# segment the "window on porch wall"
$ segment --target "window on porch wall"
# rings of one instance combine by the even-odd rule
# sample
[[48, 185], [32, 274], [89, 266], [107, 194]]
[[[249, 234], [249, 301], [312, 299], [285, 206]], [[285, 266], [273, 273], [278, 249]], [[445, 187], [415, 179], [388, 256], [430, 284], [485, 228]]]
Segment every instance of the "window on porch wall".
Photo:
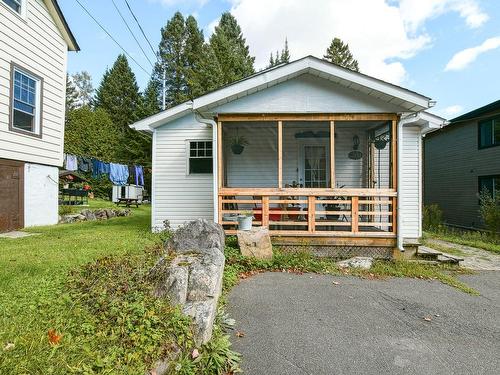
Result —
[[[334, 156], [334, 176], [331, 176], [331, 160], [330, 121], [282, 121], [282, 188], [317, 188], [331, 188], [332, 180], [336, 189], [386, 189], [391, 187], [391, 121], [335, 121]], [[222, 135], [223, 153], [223, 187], [234, 188], [270, 188], [271, 192], [279, 187], [278, 164], [278, 121], [224, 122]], [[297, 192], [291, 196], [269, 196], [269, 226], [271, 230], [307, 230], [308, 197]], [[352, 197], [344, 195], [337, 196], [316, 196], [315, 215], [315, 231], [337, 231], [348, 232], [352, 230]], [[389, 232], [393, 221], [391, 197], [367, 197], [359, 199], [357, 220], [359, 224], [357, 231], [361, 232], [378, 231]], [[249, 203], [230, 203], [223, 205], [224, 209], [232, 209], [233, 213], [239, 210], [254, 210], [257, 225], [262, 225], [262, 201], [260, 196], [242, 195], [235, 200], [249, 200]], [[279, 203], [287, 199], [289, 203]], [[290, 203], [295, 199], [298, 203]]]

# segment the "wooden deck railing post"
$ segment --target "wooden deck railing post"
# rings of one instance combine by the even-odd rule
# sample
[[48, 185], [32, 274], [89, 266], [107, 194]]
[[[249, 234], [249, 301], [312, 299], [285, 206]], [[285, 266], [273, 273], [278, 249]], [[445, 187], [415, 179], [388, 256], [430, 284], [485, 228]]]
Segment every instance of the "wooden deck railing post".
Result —
[[397, 232], [397, 197], [392, 197], [392, 225], [391, 230], [395, 235]]
[[357, 196], [352, 196], [351, 199], [351, 232], [356, 233], [358, 232], [359, 214], [359, 208], [358, 203], [359, 197]]
[[264, 227], [268, 227], [269, 229], [269, 196], [262, 196], [262, 214], [261, 212], [262, 217], [262, 221], [261, 225]]
[[218, 223], [222, 225], [223, 219], [223, 196], [219, 195], [218, 198]]
[[315, 214], [316, 208], [316, 197], [314, 196], [309, 196], [308, 199], [308, 232], [310, 233], [314, 233], [316, 228], [315, 227], [316, 225], [315, 220], [316, 212]]
[[282, 190], [283, 184], [283, 172], [282, 174], [283, 167], [282, 169], [283, 163], [283, 154], [282, 139], [283, 141], [282, 134], [282, 121], [278, 121], [278, 173], [278, 188]]

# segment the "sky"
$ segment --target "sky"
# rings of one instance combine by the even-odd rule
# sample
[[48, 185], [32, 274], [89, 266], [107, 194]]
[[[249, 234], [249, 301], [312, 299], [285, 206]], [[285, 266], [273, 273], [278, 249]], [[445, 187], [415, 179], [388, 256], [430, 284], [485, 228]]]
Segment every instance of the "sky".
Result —
[[[322, 57], [333, 38], [338, 37], [347, 42], [363, 73], [394, 83], [433, 98], [438, 103], [431, 111], [448, 119], [500, 99], [500, 1], [492, 0], [127, 0], [155, 51], [161, 37], [160, 30], [176, 11], [195, 17], [206, 38], [210, 36], [222, 13], [229, 10], [235, 16], [243, 31], [258, 70], [266, 67], [271, 52], [283, 48], [284, 40], [288, 40], [292, 60], [308, 55]], [[59, 0], [63, 12], [81, 48], [80, 52], [69, 52], [68, 73], [86, 70], [93, 76], [94, 88], [98, 86], [104, 72], [123, 51], [92, 19], [75, 0]], [[156, 57], [131, 16], [124, 0], [78, 0], [129, 54], [129, 62], [142, 90], [146, 85]], [[138, 45], [119, 14], [125, 19], [138, 41]]]

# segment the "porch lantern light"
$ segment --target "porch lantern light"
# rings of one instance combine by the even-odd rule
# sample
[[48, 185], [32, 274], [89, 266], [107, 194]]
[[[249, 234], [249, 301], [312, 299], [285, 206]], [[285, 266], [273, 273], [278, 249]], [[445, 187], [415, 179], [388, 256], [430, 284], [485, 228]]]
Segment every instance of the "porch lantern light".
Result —
[[349, 152], [348, 157], [353, 160], [357, 160], [361, 159], [363, 155], [362, 152], [358, 150], [359, 145], [360, 141], [358, 136], [356, 134], [353, 138], [353, 150]]

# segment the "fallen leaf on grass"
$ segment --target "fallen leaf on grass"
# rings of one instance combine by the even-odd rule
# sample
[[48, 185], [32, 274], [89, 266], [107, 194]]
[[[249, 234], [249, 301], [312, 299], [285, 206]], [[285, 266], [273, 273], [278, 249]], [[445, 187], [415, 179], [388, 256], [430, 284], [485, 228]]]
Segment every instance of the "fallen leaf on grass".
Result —
[[7, 343], [3, 349], [3, 351], [8, 351], [14, 349], [15, 345], [14, 343]]
[[62, 335], [57, 334], [57, 333], [54, 329], [50, 329], [48, 332], [48, 334], [49, 342], [53, 345], [58, 345], [62, 337]]
[[241, 331], [237, 331], [236, 334], [237, 337], [241, 337], [240, 338], [245, 336], [245, 333]]
[[199, 356], [199, 352], [198, 349], [195, 349], [193, 350], [191, 355], [193, 359], [197, 358]]

